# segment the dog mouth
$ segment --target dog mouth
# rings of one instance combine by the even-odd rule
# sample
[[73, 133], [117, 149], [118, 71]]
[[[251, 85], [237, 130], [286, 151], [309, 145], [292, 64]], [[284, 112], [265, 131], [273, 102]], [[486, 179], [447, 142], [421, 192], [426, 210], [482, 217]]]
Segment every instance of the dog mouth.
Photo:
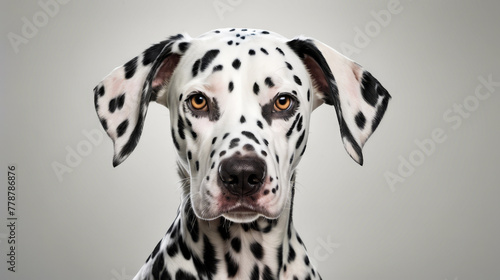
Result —
[[238, 223], [246, 223], [253, 222], [261, 216], [267, 217], [270, 216], [267, 210], [266, 210], [261, 207], [250, 205], [246, 203], [236, 203], [236, 204], [223, 210], [221, 216], [233, 222]]

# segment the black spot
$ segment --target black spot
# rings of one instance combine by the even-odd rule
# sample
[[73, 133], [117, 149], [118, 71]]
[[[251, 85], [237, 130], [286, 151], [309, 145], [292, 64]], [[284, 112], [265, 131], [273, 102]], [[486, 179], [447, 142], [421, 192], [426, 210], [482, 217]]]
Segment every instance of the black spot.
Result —
[[214, 145], [216, 143], [217, 137], [214, 137], [212, 141], [212, 145]]
[[270, 33], [267, 31], [263, 31], [260, 33], [265, 34], [266, 34], [266, 35]]
[[241, 225], [244, 231], [247, 232], [249, 232], [247, 231], [251, 228], [250, 227], [248, 223], [243, 224]]
[[132, 78], [134, 75], [136, 71], [137, 65], [138, 57], [134, 57], [134, 58], [127, 62], [124, 66], [125, 74], [125, 78], [128, 79]]
[[115, 111], [117, 107], [116, 100], [117, 102], [116, 98], [112, 98], [114, 99], [111, 99], [108, 105], [108, 109], [110, 113], [114, 113], [114, 111]]
[[182, 100], [183, 96], [182, 92], [179, 97], [179, 102]]
[[206, 52], [204, 56], [203, 56], [201, 60], [200, 71], [204, 71], [217, 56], [220, 52], [219, 50], [215, 49], [214, 49]]
[[302, 83], [299, 77], [295, 75], [293, 77], [295, 82], [300, 86], [302, 85]]
[[266, 153], [263, 149], [261, 152], [261, 153], [265, 158], [267, 155], [267, 151]]
[[260, 49], [261, 51], [262, 52], [265, 54], [268, 55], [268, 53], [266, 49], [262, 48]]
[[101, 86], [98, 91], [98, 95], [101, 97], [105, 94], [105, 90], [104, 86]]
[[204, 264], [210, 279], [212, 278], [211, 275], [215, 274], [217, 271], [217, 263], [220, 261], [216, 258], [214, 246], [211, 244], [207, 236], [205, 234], [203, 239], [204, 243], [203, 256]]
[[192, 138], [196, 140], [197, 136], [197, 134], [192, 130], [190, 130], [190, 132], [192, 136]]
[[289, 163], [292, 164], [294, 158], [294, 154], [293, 153], [290, 159]]
[[225, 260], [227, 265], [227, 269], [228, 277], [230, 277], [230, 278], [235, 276], [239, 268], [238, 264], [232, 259], [228, 251], [225, 255]]
[[307, 94], [307, 100], [309, 103], [310, 99], [310, 89], [308, 89]]
[[235, 59], [232, 64], [233, 68], [237, 70], [240, 68], [241, 64], [240, 60], [239, 59]]
[[233, 43], [233, 41], [231, 40], [227, 42], [228, 45], [232, 45]]
[[270, 268], [268, 267], [270, 266], [265, 265], [264, 270], [262, 274], [262, 279], [265, 280], [273, 280], [275, 279]]
[[270, 77], [267, 77], [265, 80], [265, 84], [270, 88], [274, 87], [275, 85]]
[[258, 120], [257, 122], [257, 126], [262, 129], [263, 129], [263, 125], [261, 121]]
[[236, 33], [236, 37], [240, 37], [240, 36], [239, 32], [237, 35]]
[[368, 71], [363, 72], [361, 91], [364, 99], [364, 100], [372, 106], [375, 106], [377, 102], [379, 94], [380, 95], [387, 95], [387, 92], [378, 82]]
[[175, 276], [175, 280], [196, 280], [196, 277], [190, 273], [181, 269], [180, 269], [176, 272]]
[[260, 144], [260, 143], [253, 133], [246, 131], [242, 131], [242, 134], [248, 138], [254, 141], [258, 144]]
[[199, 161], [197, 161], [195, 162], [196, 170], [197, 171], [199, 171]]
[[293, 123], [292, 124], [292, 125], [286, 134], [286, 135], [288, 139], [291, 135], [299, 119], [300, 117], [301, 119], [301, 114], [297, 114], [297, 115]]
[[198, 274], [198, 276], [205, 276], [207, 275], [207, 271], [202, 261], [195, 255], [193, 255], [193, 262], [195, 267]]
[[[290, 211], [289, 215], [289, 219], [287, 229], [287, 236], [288, 240], [290, 240], [292, 236], [292, 212], [294, 211]], [[292, 210], [293, 208], [293, 201], [295, 193], [295, 188], [293, 184], [292, 183], [291, 190], [290, 209]], [[293, 182], [294, 180], [293, 176], [291, 181]], [[277, 179], [278, 181], [278, 176]]]
[[117, 100], [116, 103], [117, 109], [120, 110], [122, 109], [125, 101], [125, 94], [122, 94], [115, 99]]
[[290, 263], [295, 260], [296, 255], [295, 251], [291, 245], [289, 245], [288, 263]]
[[302, 130], [303, 116], [301, 116], [297, 124], [297, 132], [300, 132]]
[[251, 152], [251, 151], [255, 151], [255, 148], [250, 144], [245, 144], [243, 147], [244, 150]]
[[233, 148], [238, 146], [239, 144], [240, 139], [239, 138], [235, 138], [230, 141], [229, 149]]
[[293, 70], [293, 68], [291, 64], [287, 62], [285, 62], [287, 67], [289, 70]]
[[228, 31], [231, 32], [235, 31], [235, 29], [233, 28]]
[[304, 147], [300, 155], [300, 156], [304, 156], [303, 155], [305, 152], [307, 145], [304, 145]]
[[272, 190], [273, 195], [274, 194], [276, 193], [276, 189], [274, 187]]
[[227, 240], [231, 237], [229, 231], [229, 227], [223, 223], [220, 223], [218, 227], [217, 228], [222, 239]]
[[245, 117], [243, 116], [241, 116], [240, 121], [240, 123], [245, 123], [246, 121]]
[[299, 138], [296, 144], [296, 149], [298, 149], [302, 143], [304, 139], [305, 135], [305, 131], [304, 131]]
[[199, 58], [198, 60], [196, 60], [192, 67], [192, 76], [195, 77], [197, 76], [199, 69], [199, 68], [201, 61]]
[[223, 140], [227, 138], [228, 137], [230, 133], [226, 133], [225, 135], [224, 133]]
[[167, 246], [167, 254], [171, 257], [175, 257], [173, 256], [177, 255], [178, 251], [178, 247], [176, 242], [172, 242], [171, 244]]
[[[198, 222], [196, 218], [193, 213], [190, 215], [192, 217], [188, 219], [187, 226], [189, 232], [192, 238], [193, 242], [198, 242], [199, 238], [199, 227]], [[191, 212], [192, 213], [192, 209]]]
[[298, 242], [300, 243], [298, 244], [304, 245], [303, 241], [302, 240], [298, 234], [299, 233], [296, 233], [296, 237]]
[[269, 145], [269, 142], [265, 139], [263, 139], [264, 144], [267, 146]]
[[116, 109], [120, 110], [123, 108], [123, 104], [125, 104], [125, 93], [121, 94], [121, 95], [110, 100], [109, 103], [108, 108], [111, 113], [113, 113], [117, 110]]
[[215, 162], [212, 162], [211, 169], [213, 169], [215, 165]]
[[191, 253], [189, 249], [186, 244], [182, 238], [181, 236], [178, 241], [178, 245], [179, 245], [181, 251], [184, 258], [184, 259], [189, 260], [191, 259]]
[[160, 279], [161, 280], [172, 280], [171, 276], [170, 275], [170, 274], [166, 268], [161, 272]]
[[250, 49], [248, 53], [248, 54], [252, 56], [255, 55], [255, 50], [251, 49]]
[[250, 247], [252, 253], [256, 259], [261, 260], [263, 257], [263, 248], [261, 244], [256, 242], [255, 242], [251, 244]]
[[213, 151], [210, 153], [210, 158], [214, 158], [213, 157], [215, 153], [215, 150], [211, 150]]
[[218, 30], [213, 31], [216, 33], [220, 33], [220, 31]]
[[304, 262], [308, 267], [310, 263], [310, 261], [307, 255], [304, 257]]
[[223, 69], [223, 65], [216, 65], [218, 66], [214, 66], [213, 71], [214, 72], [221, 71]]
[[155, 279], [159, 279], [159, 273], [163, 270], [164, 266], [164, 259], [163, 254], [159, 254], [155, 260], [155, 261], [152, 268], [152, 277], [153, 275]]
[[124, 120], [117, 128], [117, 137], [120, 137], [125, 133], [129, 123], [128, 120], [128, 119]]
[[260, 89], [258, 84], [255, 82], [253, 86], [253, 90], [254, 94], [258, 95]]
[[247, 31], [247, 29], [245, 28], [240, 30], [243, 32]]
[[311, 280], [311, 275], [310, 277], [309, 273], [305, 279], [306, 280]]
[[173, 40], [182, 38], [182, 36], [183, 35], [175, 37], [171, 37], [170, 40], [166, 40], [163, 41], [150, 47], [146, 50], [143, 53], [143, 57], [142, 64], [145, 66], [151, 63], [159, 56], [161, 52], [164, 48], [166, 44]]
[[277, 163], [279, 163], [279, 156], [277, 155], [275, 156]]
[[355, 117], [355, 121], [360, 130], [364, 129], [366, 123], [366, 119], [363, 113], [360, 111]]
[[162, 241], [161, 239], [155, 247], [153, 251], [150, 256], [150, 258], [155, 258], [155, 257], [158, 252], [160, 248], [161, 242]]
[[255, 264], [253, 268], [250, 276], [250, 280], [259, 280], [259, 268], [257, 264]]
[[241, 40], [245, 40], [245, 36], [241, 36]]
[[229, 81], [228, 90], [230, 93], [233, 91], [234, 87], [234, 83], [231, 81], [230, 83]]
[[190, 44], [189, 42], [181, 42], [180, 44], [179, 42], [178, 48], [179, 46], [179, 50], [182, 54], [183, 53], [189, 48]]
[[388, 93], [386, 92], [387, 94], [382, 101], [382, 102], [378, 107], [372, 122], [372, 132], [375, 131], [383, 117], [389, 102], [390, 97]]
[[280, 54], [284, 56], [285, 55], [283, 51], [281, 51], [283, 50], [278, 47], [276, 47], [276, 49]]
[[239, 253], [241, 248], [241, 240], [237, 237], [236, 237], [231, 240], [231, 246], [235, 252]]
[[221, 157], [225, 155], [226, 153], [226, 151], [224, 150], [220, 152], [219, 156]]

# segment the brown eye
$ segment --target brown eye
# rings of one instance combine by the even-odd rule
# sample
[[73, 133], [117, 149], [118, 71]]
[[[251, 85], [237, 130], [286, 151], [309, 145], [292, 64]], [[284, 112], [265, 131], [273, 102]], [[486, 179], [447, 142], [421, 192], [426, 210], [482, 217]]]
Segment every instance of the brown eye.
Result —
[[203, 111], [207, 111], [208, 109], [206, 97], [202, 94], [194, 94], [190, 99], [190, 103], [192, 107], [194, 110]]
[[281, 95], [283, 96], [279, 96], [275, 101], [274, 106], [275, 111], [283, 111], [288, 109], [291, 107], [292, 101], [291, 97], [286, 95]]

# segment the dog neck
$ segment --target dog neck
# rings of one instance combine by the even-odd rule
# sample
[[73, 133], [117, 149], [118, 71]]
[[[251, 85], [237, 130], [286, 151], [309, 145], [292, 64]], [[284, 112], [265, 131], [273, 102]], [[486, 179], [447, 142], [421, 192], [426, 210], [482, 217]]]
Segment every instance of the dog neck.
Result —
[[[229, 278], [240, 279], [292, 279], [293, 275], [305, 280], [308, 276], [314, 279], [318, 276], [310, 264], [305, 248], [299, 236], [293, 228], [292, 217], [292, 209], [294, 189], [292, 179], [291, 190], [291, 198], [280, 216], [273, 220], [261, 217], [251, 223], [234, 223], [222, 217], [209, 221], [200, 219], [194, 214], [189, 196], [184, 195], [175, 220], [168, 230], [166, 235], [157, 246], [135, 279], [142, 279], [148, 275], [158, 276], [166, 271], [173, 276], [181, 272], [196, 275], [202, 279], [225, 279]], [[189, 191], [189, 180], [184, 176], [183, 194]]]

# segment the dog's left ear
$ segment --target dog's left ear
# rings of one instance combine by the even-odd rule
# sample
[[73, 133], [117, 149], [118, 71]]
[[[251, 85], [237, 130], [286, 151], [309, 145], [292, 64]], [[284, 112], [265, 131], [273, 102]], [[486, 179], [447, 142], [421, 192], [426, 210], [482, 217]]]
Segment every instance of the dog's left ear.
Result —
[[363, 162], [362, 148], [369, 137], [376, 129], [386, 110], [390, 96], [377, 79], [359, 65], [323, 43], [313, 39], [304, 39], [300, 38], [289, 41], [288, 45], [302, 60], [308, 70], [314, 85], [314, 109], [323, 103], [335, 106], [342, 139], [345, 148], [351, 157], [362, 166]]

